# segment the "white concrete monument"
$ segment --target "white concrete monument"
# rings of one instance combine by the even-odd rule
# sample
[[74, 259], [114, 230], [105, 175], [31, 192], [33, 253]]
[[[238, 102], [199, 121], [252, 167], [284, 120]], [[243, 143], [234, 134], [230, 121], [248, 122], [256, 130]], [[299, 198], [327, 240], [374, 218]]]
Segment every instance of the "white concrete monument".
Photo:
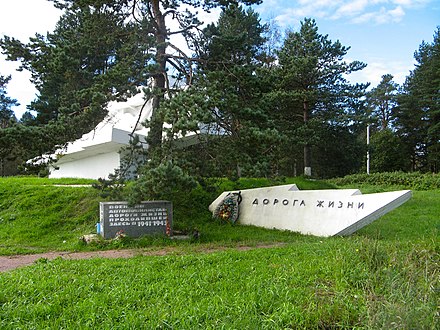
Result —
[[139, 93], [125, 102], [110, 102], [108, 109], [108, 113], [104, 120], [96, 126], [94, 130], [84, 135], [79, 139], [73, 142], [69, 143], [65, 149], [60, 149], [54, 157], [58, 160], [51, 166], [49, 177], [54, 178], [71, 177], [96, 179], [101, 177], [106, 178], [116, 169], [120, 167], [123, 154], [120, 153], [122, 147], [127, 146], [129, 143], [131, 133], [139, 135], [143, 141], [148, 133], [148, 129], [141, 124], [151, 116], [152, 108], [150, 102], [141, 110], [145, 102], [143, 93]]
[[[308, 190], [300, 191], [295, 184], [262, 188], [241, 190], [241, 200], [239, 208], [238, 222], [245, 225], [252, 225], [274, 229], [288, 230], [305, 234], [319, 236], [349, 235], [372, 222], [390, 211], [396, 208], [411, 198], [412, 192], [408, 190], [369, 194], [363, 195], [358, 189], [324, 190]], [[211, 212], [215, 213], [228, 195], [238, 193], [238, 191], [232, 191], [221, 194], [209, 207]]]

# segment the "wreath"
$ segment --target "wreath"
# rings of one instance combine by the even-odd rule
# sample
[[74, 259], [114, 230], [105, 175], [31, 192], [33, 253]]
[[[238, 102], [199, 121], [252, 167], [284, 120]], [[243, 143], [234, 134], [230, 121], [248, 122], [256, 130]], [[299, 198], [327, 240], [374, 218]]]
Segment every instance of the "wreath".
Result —
[[236, 193], [229, 193], [223, 200], [216, 208], [213, 214], [213, 217], [229, 223], [233, 224], [237, 221], [239, 214], [239, 205], [242, 200], [241, 192]]

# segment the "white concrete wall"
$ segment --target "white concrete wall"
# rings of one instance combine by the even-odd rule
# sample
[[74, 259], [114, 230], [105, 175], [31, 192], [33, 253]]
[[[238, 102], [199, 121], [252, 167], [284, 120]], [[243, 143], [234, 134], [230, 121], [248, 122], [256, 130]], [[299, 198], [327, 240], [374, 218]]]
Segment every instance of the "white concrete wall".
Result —
[[[298, 232], [303, 234], [319, 236], [349, 235], [399, 206], [411, 198], [412, 194], [409, 190], [396, 191], [362, 195], [360, 191], [356, 189], [319, 190], [307, 190], [301, 191], [291, 185], [261, 188], [241, 190], [242, 201], [239, 207], [239, 223], [246, 225], [252, 225], [271, 229], [273, 228]], [[212, 212], [216, 211], [217, 206], [221, 204], [229, 192], [224, 192], [208, 207]]]
[[74, 160], [60, 164], [56, 164], [54, 165], [60, 168], [57, 170], [51, 169], [50, 178], [89, 178], [94, 179], [103, 178], [107, 179], [109, 174], [114, 173], [114, 170], [120, 166], [120, 156], [118, 152], [113, 151], [88, 157], [83, 159]]

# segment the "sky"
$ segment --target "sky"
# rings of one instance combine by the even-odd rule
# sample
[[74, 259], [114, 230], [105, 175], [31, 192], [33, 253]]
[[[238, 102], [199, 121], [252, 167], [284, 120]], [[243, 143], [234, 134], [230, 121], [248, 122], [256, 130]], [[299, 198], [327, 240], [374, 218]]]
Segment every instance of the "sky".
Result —
[[[395, 82], [402, 84], [415, 65], [414, 54], [423, 40], [431, 44], [435, 30], [440, 24], [440, 0], [263, 0], [263, 4], [254, 7], [264, 22], [271, 20], [277, 24], [281, 31], [299, 29], [301, 21], [306, 17], [315, 19], [320, 33], [327, 36], [332, 41], [339, 40], [343, 45], [351, 47], [345, 59], [349, 61], [358, 60], [368, 64], [364, 70], [350, 75], [349, 79], [353, 82], [370, 82], [372, 87], [376, 86], [384, 74], [392, 73]], [[25, 42], [36, 33], [45, 34], [53, 31], [61, 13], [49, 0], [0, 0], [0, 37], [7, 35]], [[29, 81], [30, 76], [29, 72], [17, 72], [18, 63], [6, 61], [4, 55], [0, 55], [0, 75], [5, 76], [11, 74], [12, 78], [7, 87], [8, 96], [19, 101], [20, 106], [13, 108], [18, 118], [26, 111], [26, 107], [36, 96], [36, 90]], [[214, 19], [215, 14], [200, 17], [204, 22]]]

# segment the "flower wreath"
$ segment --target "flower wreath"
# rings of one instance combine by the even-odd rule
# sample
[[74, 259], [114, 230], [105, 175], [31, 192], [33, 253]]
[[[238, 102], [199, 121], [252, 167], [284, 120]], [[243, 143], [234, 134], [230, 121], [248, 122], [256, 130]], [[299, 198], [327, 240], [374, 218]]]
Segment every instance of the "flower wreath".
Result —
[[239, 205], [242, 200], [241, 192], [236, 193], [229, 193], [223, 200], [216, 208], [213, 214], [213, 218], [214, 217], [233, 224], [237, 221], [239, 214]]

